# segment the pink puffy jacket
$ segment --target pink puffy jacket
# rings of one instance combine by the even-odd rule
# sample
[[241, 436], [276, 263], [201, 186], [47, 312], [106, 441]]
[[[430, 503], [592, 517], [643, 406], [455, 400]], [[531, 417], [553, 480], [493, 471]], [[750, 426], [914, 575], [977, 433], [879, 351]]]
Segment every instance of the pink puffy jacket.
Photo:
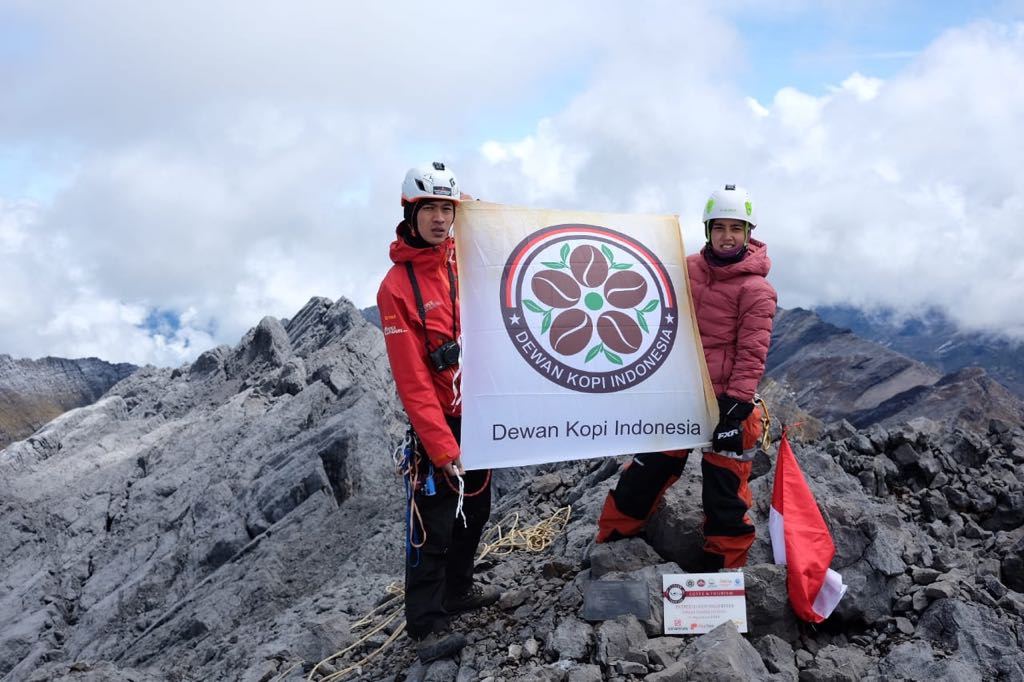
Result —
[[709, 266], [702, 253], [689, 255], [687, 262], [691, 293], [706, 361], [716, 396], [727, 395], [740, 401], [751, 401], [764, 372], [777, 300], [776, 291], [765, 278], [770, 268], [766, 244], [750, 238], [746, 257], [738, 263], [716, 267]]

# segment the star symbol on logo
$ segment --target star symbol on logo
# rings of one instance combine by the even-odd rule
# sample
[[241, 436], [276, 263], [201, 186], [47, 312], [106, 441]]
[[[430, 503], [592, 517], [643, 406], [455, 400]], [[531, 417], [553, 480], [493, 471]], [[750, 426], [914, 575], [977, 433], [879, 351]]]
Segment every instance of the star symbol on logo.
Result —
[[513, 314], [509, 319], [510, 324], [513, 325], [518, 325], [520, 318], [517, 314]]
[[675, 321], [674, 320], [675, 318], [670, 313], [666, 315], [665, 319], [666, 323], [670, 324]]

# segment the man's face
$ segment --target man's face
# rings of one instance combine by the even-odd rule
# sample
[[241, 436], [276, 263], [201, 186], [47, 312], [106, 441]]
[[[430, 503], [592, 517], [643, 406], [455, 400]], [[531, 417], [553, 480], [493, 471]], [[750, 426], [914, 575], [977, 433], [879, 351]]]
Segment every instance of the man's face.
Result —
[[710, 240], [713, 250], [717, 252], [730, 252], [746, 244], [747, 233], [745, 221], [734, 219], [715, 219], [712, 224], [710, 231]]
[[447, 238], [455, 217], [455, 207], [453, 202], [444, 200], [422, 201], [416, 216], [416, 230], [422, 239], [433, 246], [441, 245]]

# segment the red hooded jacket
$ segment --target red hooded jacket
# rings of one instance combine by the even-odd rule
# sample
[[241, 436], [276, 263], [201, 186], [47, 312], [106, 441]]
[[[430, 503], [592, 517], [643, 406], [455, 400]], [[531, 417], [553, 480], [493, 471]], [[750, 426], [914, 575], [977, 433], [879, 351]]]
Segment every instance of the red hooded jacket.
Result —
[[692, 298], [709, 374], [717, 396], [727, 395], [741, 401], [751, 401], [764, 372], [777, 302], [776, 291], [765, 278], [770, 268], [766, 244], [750, 238], [746, 256], [739, 262], [714, 268], [704, 259], [703, 251], [686, 258]]
[[[404, 220], [396, 229], [397, 237], [391, 244], [390, 255], [393, 264], [378, 289], [377, 300], [388, 356], [400, 399], [414, 429], [433, 464], [440, 468], [460, 456], [460, 449], [444, 416], [461, 416], [461, 403], [456, 404], [459, 386], [454, 365], [438, 373], [433, 369], [427, 356], [427, 347], [432, 351], [452, 339], [453, 315], [457, 332], [461, 333], [457, 316], [458, 300], [453, 310], [447, 263], [457, 276], [453, 240], [449, 239], [440, 245], [426, 248], [413, 248], [403, 239], [410, 231]], [[421, 320], [406, 265], [411, 262], [426, 312], [426, 330]]]

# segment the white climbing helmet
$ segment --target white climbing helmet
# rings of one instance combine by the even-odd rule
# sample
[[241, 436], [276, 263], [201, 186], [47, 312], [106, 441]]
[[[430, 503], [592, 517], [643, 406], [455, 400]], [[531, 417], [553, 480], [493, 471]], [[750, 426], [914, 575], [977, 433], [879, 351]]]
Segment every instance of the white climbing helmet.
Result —
[[703, 219], [706, 235], [709, 239], [709, 229], [710, 221], [721, 218], [742, 220], [748, 223], [752, 230], [757, 224], [756, 213], [749, 193], [745, 188], [730, 184], [726, 184], [723, 189], [717, 189], [712, 192], [705, 205], [703, 213]]
[[461, 194], [458, 181], [454, 173], [446, 168], [444, 163], [435, 161], [431, 164], [423, 163], [408, 170], [402, 185], [402, 205], [412, 204], [418, 201], [426, 199], [443, 199], [459, 204]]

